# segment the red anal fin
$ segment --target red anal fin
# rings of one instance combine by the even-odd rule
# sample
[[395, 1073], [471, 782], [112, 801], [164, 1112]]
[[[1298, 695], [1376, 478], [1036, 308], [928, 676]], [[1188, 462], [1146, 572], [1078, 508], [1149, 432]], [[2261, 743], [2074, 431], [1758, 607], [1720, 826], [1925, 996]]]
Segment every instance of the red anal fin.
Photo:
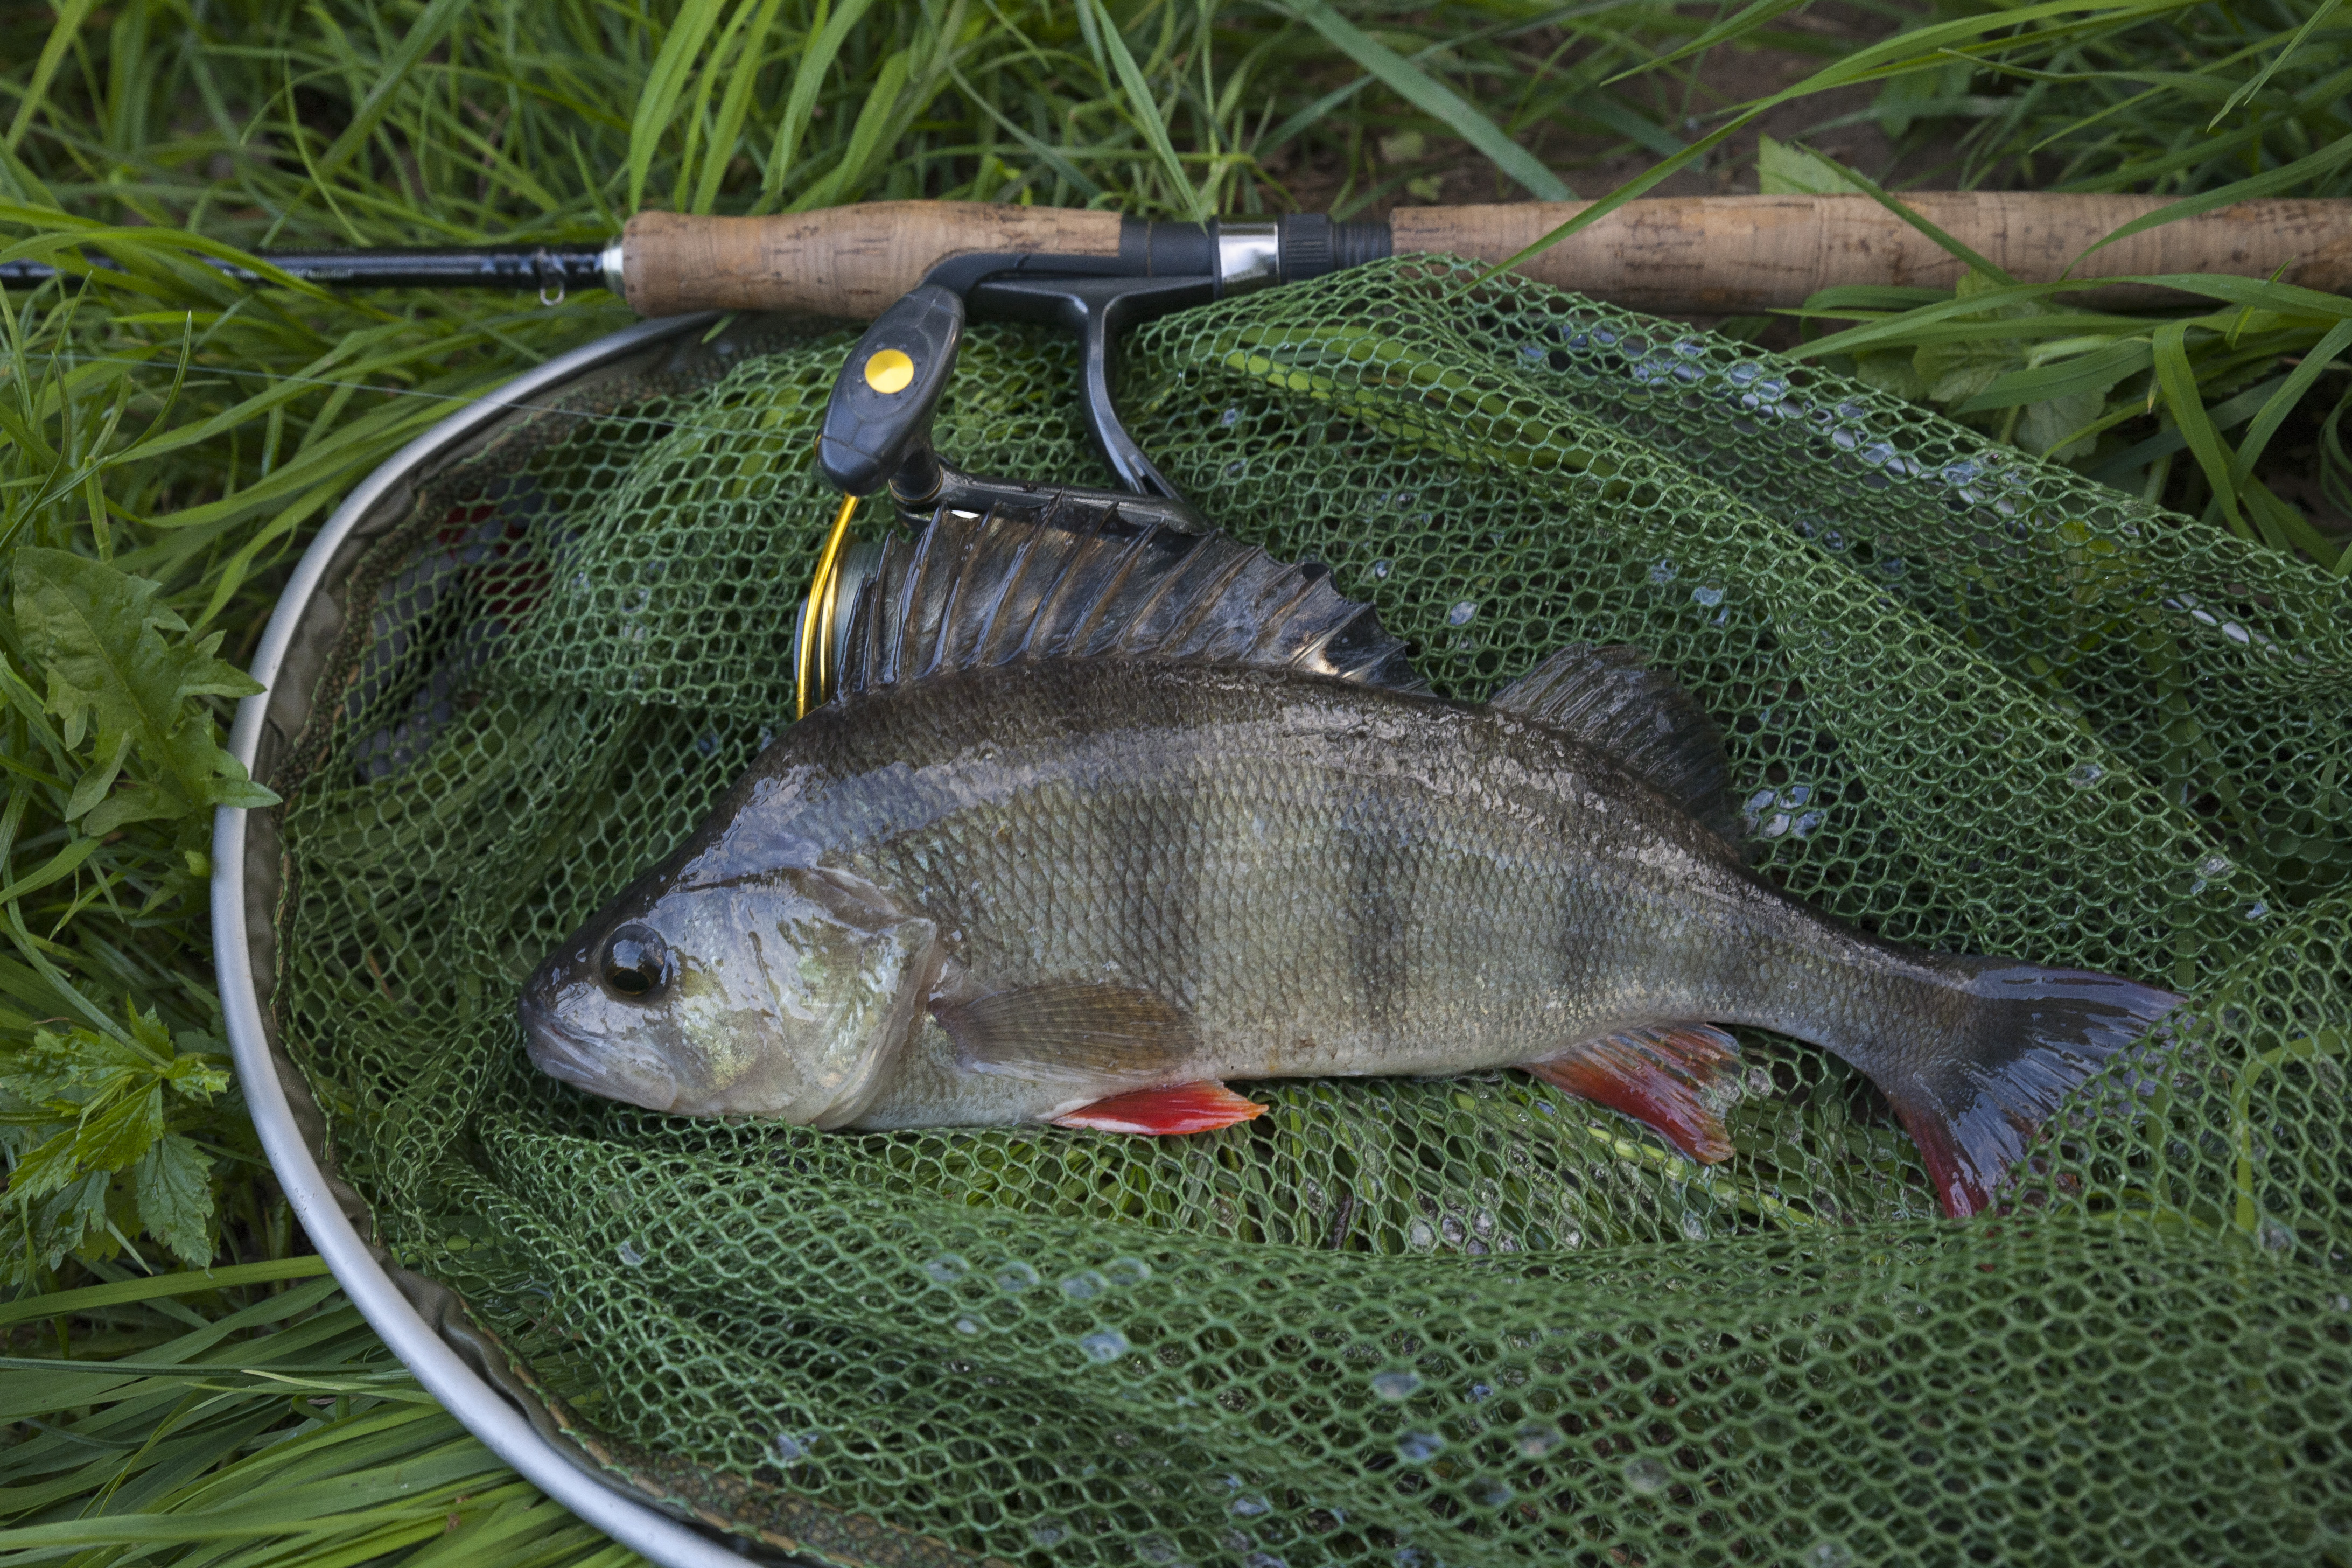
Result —
[[1108, 1098], [1054, 1120], [1056, 1126], [1151, 1135], [1170, 1135], [1208, 1131], [1244, 1122], [1264, 1113], [1267, 1107], [1235, 1093], [1218, 1081], [1205, 1080], [1124, 1093]]
[[1527, 1064], [1524, 1069], [1567, 1092], [1615, 1110], [1648, 1126], [1697, 1163], [1707, 1165], [1728, 1159], [1734, 1151], [1721, 1116], [1738, 1094], [1739, 1068], [1737, 1043], [1727, 1033], [1703, 1024], [1675, 1024], [1630, 1031], [1586, 1042], [1550, 1060]]

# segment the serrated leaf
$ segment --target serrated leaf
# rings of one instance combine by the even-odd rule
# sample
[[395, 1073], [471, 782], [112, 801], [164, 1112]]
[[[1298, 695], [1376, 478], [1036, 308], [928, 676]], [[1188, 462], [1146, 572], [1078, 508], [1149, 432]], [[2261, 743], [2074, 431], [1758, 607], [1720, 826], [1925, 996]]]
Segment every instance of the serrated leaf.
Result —
[[1926, 384], [1916, 365], [1914, 353], [1899, 351], [1865, 351], [1854, 356], [1856, 378], [1868, 385], [1911, 401], [1922, 401], [1927, 396]]
[[22, 1075], [22, 1092], [40, 1098], [71, 1089], [103, 1093], [124, 1086], [137, 1074], [153, 1070], [155, 1064], [131, 1044], [89, 1028], [74, 1028], [62, 1033], [42, 1027], [9, 1064], [12, 1072]]
[[164, 1132], [163, 1085], [156, 1083], [144, 1091], [124, 1099], [79, 1128], [75, 1142], [75, 1161], [80, 1173], [122, 1171], [142, 1156]]
[[1759, 137], [1758, 168], [1760, 192], [1767, 195], [1786, 194], [1828, 195], [1854, 193], [1860, 189], [1834, 165], [1816, 154], [1767, 134]]
[[[68, 552], [27, 546], [12, 562], [15, 614], [29, 656], [46, 668], [48, 709], [65, 721], [68, 746], [94, 729], [97, 761], [72, 792], [67, 820], [91, 818], [90, 831], [101, 834], [130, 821], [186, 816], [217, 803], [226, 776], [237, 804], [261, 804], [241, 768], [215, 743], [211, 716], [195, 700], [204, 696], [240, 697], [259, 692], [260, 685], [215, 655], [220, 634], [174, 645], [166, 635], [186, 633], [186, 623], [156, 598], [160, 584]], [[131, 762], [145, 777], [123, 797], [109, 795], [120, 773]]]
[[1997, 340], [1990, 342], [1962, 342], [1922, 345], [1914, 357], [1915, 369], [1928, 398], [1948, 405], [1974, 396], [2005, 372], [2022, 367], [2022, 357], [2014, 340]]
[[169, 1133], [155, 1142], [138, 1160], [131, 1178], [141, 1225], [184, 1261], [197, 1267], [208, 1262], [212, 1257], [211, 1223], [214, 1208], [210, 1182], [212, 1163], [188, 1137]]
[[185, 805], [160, 787], [144, 784], [113, 794], [81, 818], [83, 830], [93, 837], [101, 837], [126, 825], [138, 821], [176, 818], [188, 813]]
[[2095, 436], [2065, 439], [2099, 417], [2105, 407], [2105, 389], [2074, 393], [2026, 405], [2016, 435], [2017, 445], [2029, 451], [2042, 454], [2053, 461], [2067, 462], [2088, 454], [2096, 445]]
[[78, 1167], [74, 1153], [78, 1129], [69, 1127], [37, 1144], [16, 1162], [6, 1190], [8, 1196], [23, 1201], [37, 1199], [58, 1191], [75, 1179]]
[[227, 1088], [231, 1080], [231, 1074], [222, 1064], [223, 1058], [209, 1054], [184, 1054], [175, 1058], [163, 1075], [177, 1091], [199, 1100], [208, 1100]]

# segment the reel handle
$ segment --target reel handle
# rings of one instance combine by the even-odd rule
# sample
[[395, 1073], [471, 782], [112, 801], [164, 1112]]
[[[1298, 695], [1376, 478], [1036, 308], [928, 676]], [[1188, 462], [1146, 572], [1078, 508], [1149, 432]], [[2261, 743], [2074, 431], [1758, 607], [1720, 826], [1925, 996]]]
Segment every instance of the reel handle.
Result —
[[887, 487], [903, 505], [919, 506], [934, 500], [945, 472], [929, 441], [932, 420], [960, 346], [965, 314], [964, 301], [950, 289], [928, 284], [912, 290], [879, 315], [860, 340], [835, 380], [821, 429], [818, 461], [828, 479], [847, 495], [866, 498]]

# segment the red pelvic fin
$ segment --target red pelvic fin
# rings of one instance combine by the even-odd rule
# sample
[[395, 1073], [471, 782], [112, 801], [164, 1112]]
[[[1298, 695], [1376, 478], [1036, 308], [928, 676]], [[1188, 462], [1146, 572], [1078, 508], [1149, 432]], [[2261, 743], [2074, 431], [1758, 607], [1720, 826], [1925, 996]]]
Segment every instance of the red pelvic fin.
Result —
[[1672, 1024], [1629, 1031], [1587, 1042], [1547, 1061], [1526, 1064], [1524, 1069], [1570, 1094], [1620, 1112], [1650, 1127], [1699, 1163], [1717, 1163], [1735, 1152], [1721, 1116], [1737, 1095], [1739, 1069], [1737, 1043], [1728, 1034], [1706, 1024]]
[[1151, 1135], [1181, 1134], [1213, 1130], [1245, 1121], [1263, 1114], [1268, 1107], [1238, 1095], [1215, 1080], [1204, 1080], [1120, 1094], [1097, 1101], [1055, 1120], [1055, 1126]]

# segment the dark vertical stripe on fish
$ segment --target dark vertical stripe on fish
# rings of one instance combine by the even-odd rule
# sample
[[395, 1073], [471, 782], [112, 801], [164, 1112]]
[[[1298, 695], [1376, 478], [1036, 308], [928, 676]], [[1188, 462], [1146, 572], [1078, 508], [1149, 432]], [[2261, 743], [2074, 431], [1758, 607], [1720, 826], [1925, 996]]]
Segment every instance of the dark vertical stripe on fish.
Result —
[[1411, 877], [1412, 862], [1395, 833], [1383, 826], [1359, 796], [1334, 803], [1340, 826], [1339, 848], [1348, 879], [1346, 944], [1349, 969], [1364, 1018], [1381, 1030], [1392, 1029], [1406, 1015], [1406, 973], [1411, 948], [1402, 916], [1411, 894], [1398, 884]]
[[1158, 976], [1170, 1002], [1192, 1006], [1203, 957], [1200, 940], [1202, 816], [1213, 793], [1205, 788], [1143, 789], [1127, 795], [1113, 827], [1119, 847], [1118, 889], [1121, 927], [1150, 949], [1137, 957], [1146, 964], [1145, 973]]

